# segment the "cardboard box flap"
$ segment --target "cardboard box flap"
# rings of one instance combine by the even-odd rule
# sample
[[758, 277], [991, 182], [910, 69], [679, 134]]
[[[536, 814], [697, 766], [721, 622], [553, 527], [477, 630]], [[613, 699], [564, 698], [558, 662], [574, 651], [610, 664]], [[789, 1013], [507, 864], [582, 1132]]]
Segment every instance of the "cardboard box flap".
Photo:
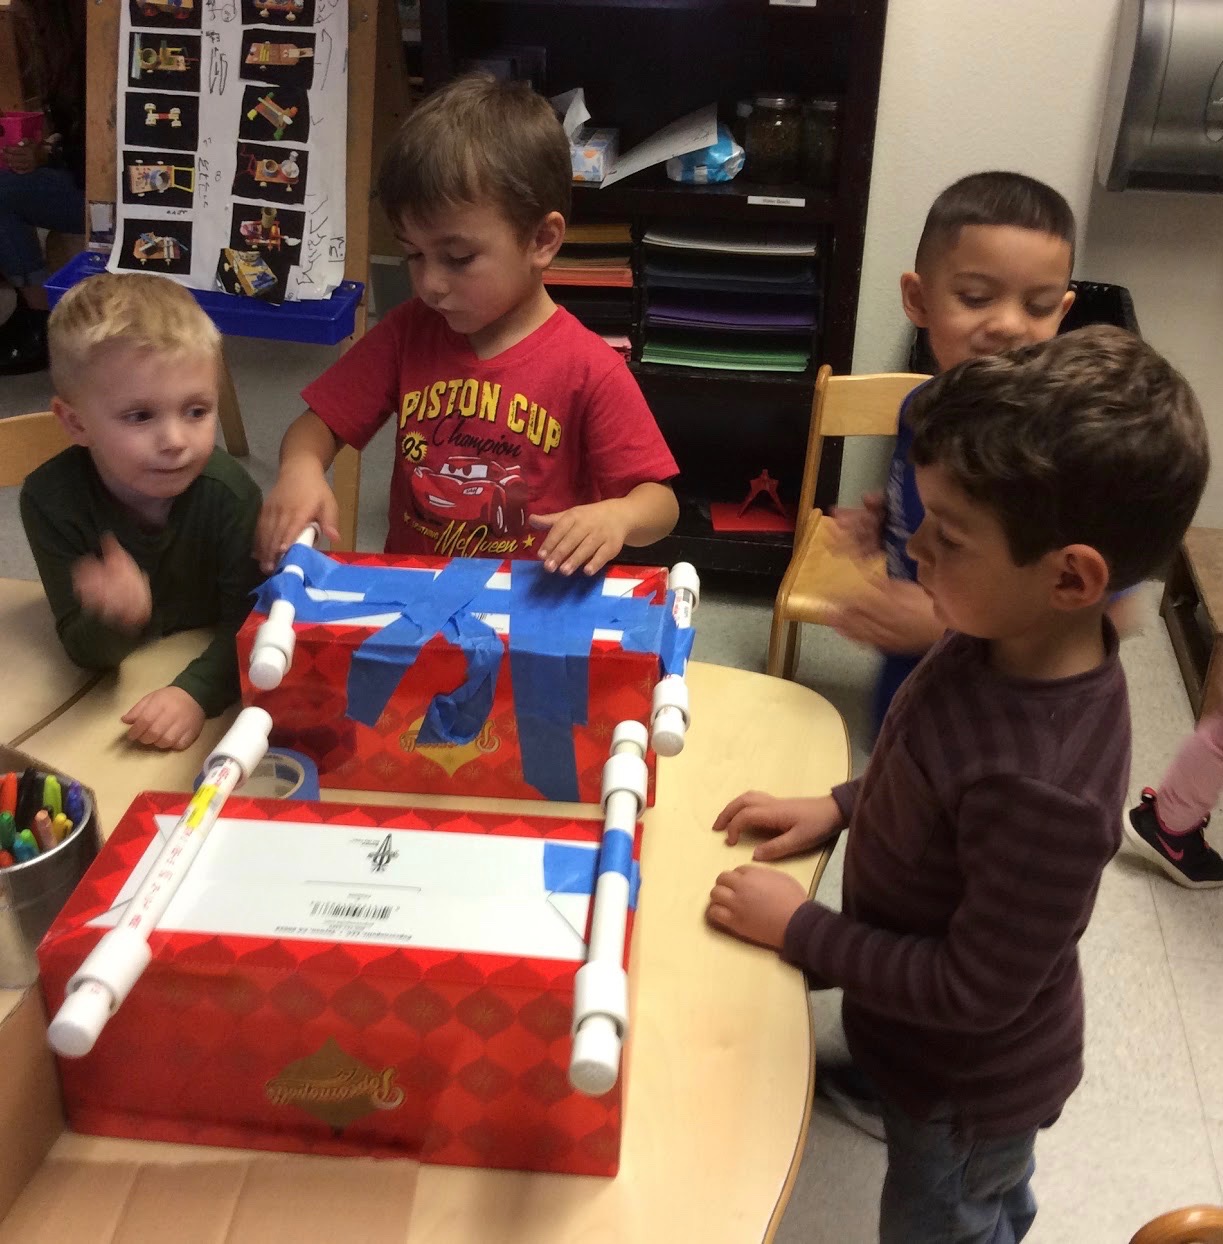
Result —
[[[0, 1237], [28, 1244], [139, 1244], [172, 1238], [176, 1244], [296, 1244], [303, 1240], [357, 1240], [365, 1244], [406, 1244], [419, 1167], [416, 1162], [303, 1156], [288, 1158], [247, 1157], [235, 1152], [233, 1161], [203, 1161], [187, 1152], [181, 1161], [141, 1160], [146, 1144], [67, 1137], [37, 1172], [0, 1228]], [[125, 1161], [102, 1156], [117, 1151], [128, 1155]]]

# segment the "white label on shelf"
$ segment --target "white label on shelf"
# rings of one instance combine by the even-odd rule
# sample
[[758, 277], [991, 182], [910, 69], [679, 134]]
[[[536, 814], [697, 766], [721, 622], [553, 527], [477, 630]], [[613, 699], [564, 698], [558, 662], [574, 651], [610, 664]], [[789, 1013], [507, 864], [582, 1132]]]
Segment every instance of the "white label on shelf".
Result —
[[747, 200], [748, 205], [786, 207], [801, 208], [806, 206], [806, 198], [776, 196], [748, 195]]
[[818, 0], [769, 0], [770, 6], [781, 7], [796, 7], [813, 8], [817, 7]]

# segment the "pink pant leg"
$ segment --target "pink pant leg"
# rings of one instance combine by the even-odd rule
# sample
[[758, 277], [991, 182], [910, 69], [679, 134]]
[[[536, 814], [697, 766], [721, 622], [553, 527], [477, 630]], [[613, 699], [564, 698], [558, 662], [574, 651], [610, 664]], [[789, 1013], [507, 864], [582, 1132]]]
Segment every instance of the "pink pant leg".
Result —
[[1186, 833], [1193, 829], [1212, 811], [1223, 787], [1223, 712], [1202, 719], [1194, 733], [1184, 741], [1164, 776], [1157, 792], [1157, 810], [1159, 819], [1164, 828], [1171, 833]]

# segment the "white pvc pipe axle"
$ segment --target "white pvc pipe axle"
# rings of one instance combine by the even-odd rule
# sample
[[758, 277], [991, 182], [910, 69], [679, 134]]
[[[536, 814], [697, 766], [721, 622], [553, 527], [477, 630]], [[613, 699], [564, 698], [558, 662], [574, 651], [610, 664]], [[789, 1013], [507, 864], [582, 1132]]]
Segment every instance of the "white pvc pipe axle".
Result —
[[49, 1045], [60, 1055], [80, 1058], [92, 1049], [110, 1016], [117, 1010], [152, 959], [148, 939], [176, 893], [231, 792], [248, 778], [266, 754], [272, 721], [266, 710], [251, 707], [243, 710], [205, 763], [205, 777], [115, 927], [105, 934], [68, 983], [65, 999], [48, 1028]]
[[[651, 745], [658, 755], [667, 757], [678, 755], [683, 749], [687, 729], [690, 723], [689, 698], [684, 671], [663, 676], [655, 686], [651, 717]], [[692, 617], [699, 603], [699, 576], [691, 563], [681, 562], [672, 567], [668, 577], [668, 588], [675, 594], [674, 613], [677, 629], [689, 629], [692, 624]]]
[[[572, 1087], [586, 1095], [599, 1096], [611, 1091], [618, 1077], [622, 1045], [628, 1030], [628, 987], [623, 962], [630, 893], [629, 878], [616, 871], [600, 871], [595, 886], [587, 962], [579, 969], [575, 981], [573, 1039], [569, 1077]], [[604, 835], [615, 829], [634, 836], [637, 818], [645, 805], [648, 773], [644, 758], [648, 740], [645, 728], [637, 721], [624, 721], [614, 730], [611, 753], [603, 769]]]
[[[295, 646], [295, 607], [291, 602], [283, 599], [272, 603], [266, 621], [257, 629], [250, 659], [249, 675], [252, 685], [261, 690], [272, 690], [279, 686], [284, 676], [291, 667]], [[319, 534], [319, 527], [312, 523], [301, 532], [294, 543], [313, 548]], [[304, 574], [298, 566], [287, 565], [285, 571], [304, 580]]]

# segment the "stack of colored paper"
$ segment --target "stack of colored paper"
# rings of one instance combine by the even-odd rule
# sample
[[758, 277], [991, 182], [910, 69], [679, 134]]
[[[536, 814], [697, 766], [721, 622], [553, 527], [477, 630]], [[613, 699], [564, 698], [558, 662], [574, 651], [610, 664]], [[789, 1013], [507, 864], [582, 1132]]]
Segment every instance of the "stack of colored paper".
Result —
[[819, 245], [812, 234], [691, 225], [678, 229], [651, 229], [645, 233], [643, 271], [648, 298], [645, 315], [646, 336], [641, 361], [658, 364], [736, 370], [802, 373], [810, 367], [820, 308]]
[[633, 276], [631, 254], [631, 230], [627, 223], [600, 223], [575, 226], [569, 230], [560, 252], [545, 274], [545, 282], [553, 299], [594, 331], [619, 339], [628, 337], [631, 331], [633, 311]]

